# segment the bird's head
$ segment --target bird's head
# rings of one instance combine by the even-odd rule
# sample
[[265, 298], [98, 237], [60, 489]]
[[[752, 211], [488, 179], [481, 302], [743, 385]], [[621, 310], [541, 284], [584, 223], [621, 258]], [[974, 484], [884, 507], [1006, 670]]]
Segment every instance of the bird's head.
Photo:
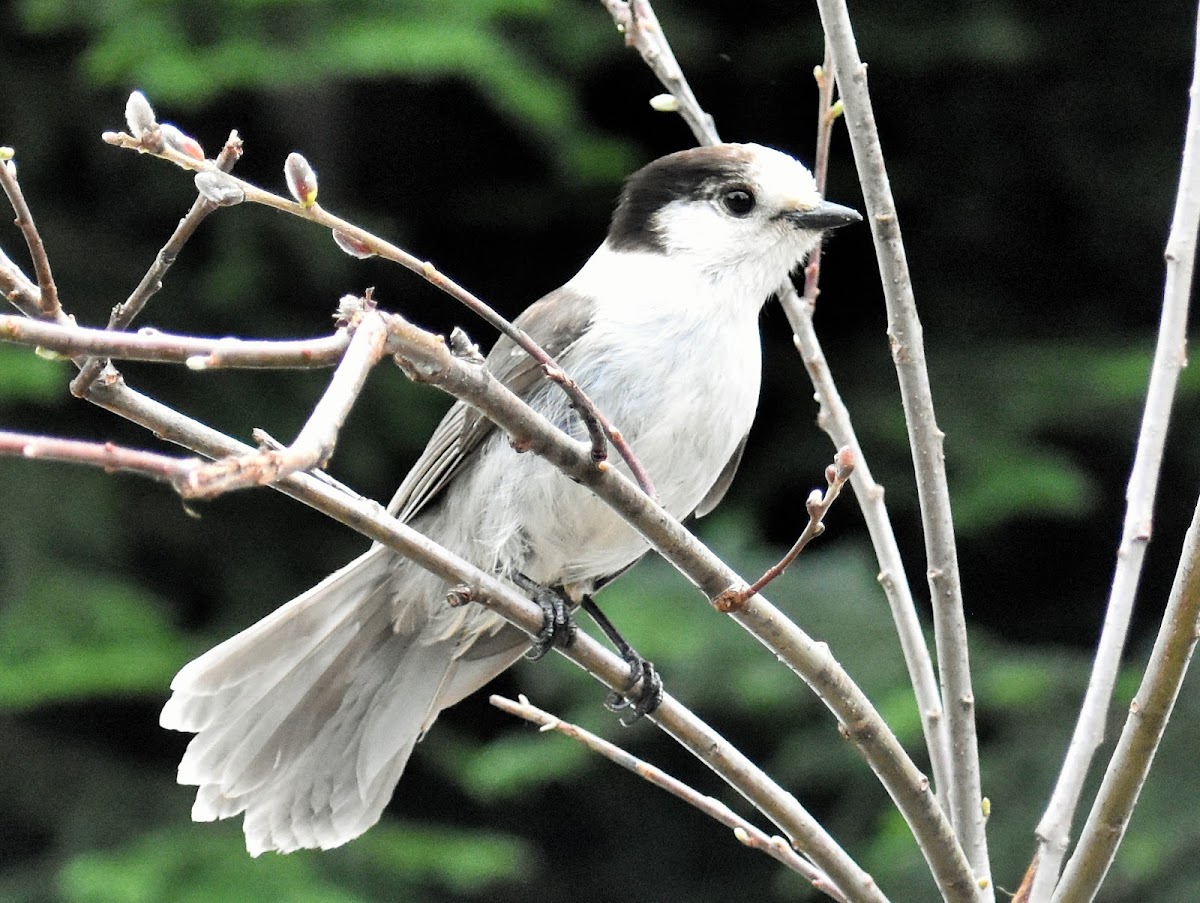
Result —
[[609, 230], [608, 243], [614, 250], [663, 254], [686, 261], [716, 279], [741, 281], [764, 298], [808, 255], [824, 232], [862, 219], [853, 209], [823, 200], [808, 169], [797, 160], [777, 150], [754, 144], [724, 144], [676, 152], [651, 162], [627, 179]]

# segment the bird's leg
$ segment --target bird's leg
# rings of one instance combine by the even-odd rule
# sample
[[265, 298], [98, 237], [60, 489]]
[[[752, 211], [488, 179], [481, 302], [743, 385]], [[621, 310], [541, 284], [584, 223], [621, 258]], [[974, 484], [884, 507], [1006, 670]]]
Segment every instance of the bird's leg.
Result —
[[[629, 726], [643, 716], [652, 713], [662, 702], [664, 693], [662, 681], [653, 664], [641, 656], [623, 637], [604, 613], [599, 609], [591, 595], [583, 595], [580, 605], [608, 638], [621, 656], [630, 665], [630, 681], [624, 693], [610, 692], [605, 705], [612, 711], [624, 711], [621, 717], [622, 724]], [[641, 687], [634, 696], [629, 693], [635, 687]]]
[[527, 659], [535, 661], [541, 658], [555, 645], [565, 648], [569, 646], [574, 639], [577, 627], [571, 613], [573, 604], [565, 592], [558, 588], [544, 586], [518, 573], [513, 575], [512, 579], [523, 591], [527, 592], [543, 611], [543, 624], [526, 655]]

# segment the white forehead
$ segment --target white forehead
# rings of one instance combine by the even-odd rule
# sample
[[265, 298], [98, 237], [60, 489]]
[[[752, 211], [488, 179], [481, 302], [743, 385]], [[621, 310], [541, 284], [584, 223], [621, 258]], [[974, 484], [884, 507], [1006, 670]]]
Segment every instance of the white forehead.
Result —
[[776, 209], [806, 209], [819, 203], [820, 199], [815, 180], [810, 171], [796, 159], [775, 149], [755, 144], [741, 145], [747, 151], [747, 173], [751, 181], [759, 187], [760, 199]]

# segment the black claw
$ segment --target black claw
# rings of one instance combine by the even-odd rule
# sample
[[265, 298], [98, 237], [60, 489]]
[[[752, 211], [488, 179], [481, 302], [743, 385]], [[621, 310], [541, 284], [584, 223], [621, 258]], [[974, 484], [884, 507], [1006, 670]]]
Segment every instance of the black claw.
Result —
[[535, 661], [541, 659], [554, 645], [563, 648], [569, 647], [574, 640], [577, 628], [570, 610], [570, 602], [564, 594], [551, 588], [543, 587], [519, 575], [515, 580], [524, 590], [532, 592], [533, 599], [543, 610], [543, 624], [525, 656], [528, 660]]
[[[664, 697], [663, 683], [653, 664], [635, 651], [598, 607], [591, 596], [584, 596], [580, 605], [597, 624], [613, 644], [623, 659], [630, 665], [630, 679], [622, 692], [613, 691], [607, 696], [605, 704], [610, 710], [622, 712], [621, 723], [626, 726], [630, 726], [643, 716], [650, 714], [658, 708]], [[630, 692], [637, 686], [636, 694]]]
[[[661, 705], [664, 695], [663, 683], [653, 663], [645, 659], [631, 649], [623, 650], [623, 657], [630, 665], [630, 680], [623, 693], [610, 692], [605, 703], [606, 707], [615, 712], [622, 712], [621, 723], [625, 726], [630, 726], [642, 717], [651, 714]], [[630, 692], [635, 686], [639, 688], [636, 694]]]

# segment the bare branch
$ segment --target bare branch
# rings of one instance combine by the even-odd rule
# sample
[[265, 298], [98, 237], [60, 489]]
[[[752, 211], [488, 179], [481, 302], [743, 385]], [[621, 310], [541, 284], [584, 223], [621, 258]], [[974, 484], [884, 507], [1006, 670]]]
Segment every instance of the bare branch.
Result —
[[977, 878], [979, 900], [994, 900], [986, 841], [967, 636], [943, 448], [944, 434], [937, 428], [923, 346], [922, 328], [916, 307], [895, 205], [892, 197], [866, 80], [866, 67], [859, 56], [845, 0], [818, 0], [818, 7], [837, 70], [849, 133], [875, 241], [889, 321], [888, 329], [914, 461], [925, 540], [940, 675], [949, 728], [952, 772], [947, 790], [952, 821]]
[[[1167, 429], [1179, 374], [1186, 361], [1187, 323], [1200, 215], [1200, 26], [1198, 20], [1191, 94], [1175, 209], [1166, 248], [1166, 275], [1162, 313], [1141, 428], [1126, 496], [1127, 508], [1106, 615], [1091, 675], [1076, 727], [1049, 805], [1037, 829], [1040, 859], [1031, 894], [1033, 903], [1049, 900], [1070, 840], [1070, 827], [1091, 762], [1104, 736], [1106, 718], [1128, 630], [1145, 551], [1151, 537], [1153, 511]], [[1087, 899], [1078, 888], [1097, 887], [1123, 833], [1124, 817], [1119, 831], [1111, 832], [1114, 802], [1097, 800], [1070, 868], [1073, 888], [1063, 891], [1063, 899]], [[1147, 767], [1157, 742], [1141, 749], [1147, 760], [1132, 767]], [[1104, 787], [1109, 787], [1120, 749], [1110, 765]], [[1190, 552], [1185, 548], [1181, 568], [1186, 567]], [[1136, 789], [1130, 789], [1129, 806], [1136, 800]], [[1151, 679], [1148, 671], [1142, 687]], [[1103, 860], [1103, 869], [1094, 873]]]
[[[850, 898], [883, 903], [886, 899], [868, 876], [836, 846], [828, 846], [820, 829], [800, 804], [725, 740], [672, 697], [667, 695], [650, 718], [720, 775], [782, 829]], [[485, 605], [534, 637], [542, 627], [542, 609], [502, 580], [480, 570], [388, 515], [381, 505], [346, 493], [308, 474], [295, 473], [279, 479], [273, 487], [394, 550], [454, 585], [467, 586], [472, 600]], [[95, 382], [88, 390], [88, 398], [104, 408], [143, 425], [164, 438], [214, 459], [250, 455], [255, 450], [126, 387], [120, 379]], [[581, 632], [569, 648], [557, 650], [614, 690], [630, 693], [628, 663]], [[543, 425], [545, 433], [577, 452], [579, 466], [595, 470], [585, 452], [509, 393], [512, 403]], [[428, 347], [440, 346], [452, 362], [456, 360], [436, 337], [408, 327]], [[649, 500], [611, 466], [603, 471], [621, 480], [634, 496], [649, 506]], [[489, 383], [495, 392], [506, 392], [494, 380]]]
[[823, 493], [815, 488], [805, 503], [809, 521], [799, 538], [779, 562], [771, 566], [752, 584], [737, 590], [731, 589], [725, 591], [712, 602], [719, 612], [727, 613], [740, 609], [750, 597], [760, 592], [771, 582], [783, 574], [786, 569], [799, 555], [811, 540], [821, 535], [825, 530], [823, 519], [854, 470], [853, 454], [847, 447], [838, 451], [833, 464], [826, 468], [827, 490]]
[[516, 702], [495, 694], [488, 698], [492, 705], [508, 713], [540, 726], [542, 731], [556, 731], [574, 740], [671, 794], [734, 831], [736, 838], [745, 845], [765, 853], [807, 879], [815, 889], [836, 900], [846, 903], [846, 899], [827, 877], [808, 860], [795, 852], [783, 838], [766, 834], [713, 797], [705, 795], [653, 765], [635, 756], [618, 746], [577, 725], [564, 721], [532, 704], [521, 694]]
[[233, 338], [203, 338], [146, 330], [135, 333], [122, 333], [40, 321], [14, 315], [0, 315], [0, 341], [44, 348], [65, 356], [79, 357], [92, 355], [128, 360], [183, 364], [194, 370], [226, 368], [257, 369], [309, 369], [335, 366], [342, 357], [350, 341], [350, 333], [344, 330], [330, 336], [300, 340], [252, 340]]
[[1067, 864], [1062, 880], [1052, 898], [1055, 903], [1083, 903], [1093, 900], [1113, 860], [1156, 753], [1179, 692], [1198, 639], [1197, 626], [1200, 615], [1200, 508], [1198, 504], [1185, 540], [1167, 608], [1149, 662], [1098, 793], [1081, 833], [1077, 848]]
[[[288, 474], [325, 466], [333, 452], [340, 429], [362, 390], [369, 372], [383, 356], [388, 332], [387, 323], [368, 297], [364, 300], [343, 298], [341, 310], [352, 317], [349, 329], [353, 329], [353, 337], [325, 392], [313, 410], [307, 422], [291, 445], [282, 449], [267, 448], [248, 455], [221, 459], [194, 472], [186, 485], [187, 497], [207, 498], [235, 489], [271, 483]], [[352, 311], [348, 301], [358, 306]]]
[[16, 168], [9, 154], [5, 153], [9, 159], [0, 160], [0, 185], [7, 197], [17, 217], [15, 223], [21, 231], [30, 252], [39, 287], [38, 308], [39, 316], [46, 319], [56, 319], [63, 316], [49, 262], [42, 239], [25, 200], [16, 176]]
[[107, 472], [128, 472], [171, 484], [178, 490], [184, 486], [191, 475], [203, 462], [196, 458], [183, 459], [151, 452], [126, 448], [109, 443], [100, 443], [0, 431], [0, 456], [15, 456], [27, 459], [79, 464], [103, 469]]
[[601, 0], [619, 29], [625, 36], [626, 45], [638, 51], [644, 61], [676, 100], [678, 111], [701, 145], [713, 145], [720, 142], [713, 118], [702, 109], [680, 67], [650, 2], [646, 0]]
[[[170, 238], [157, 255], [154, 262], [127, 300], [113, 308], [107, 328], [114, 331], [127, 329], [153, 295], [161, 289], [164, 277], [177, 258], [183, 247], [206, 217], [218, 206], [200, 195], [179, 224]], [[87, 386], [97, 378], [107, 362], [101, 358], [91, 358], [83, 364], [81, 371], [71, 383], [71, 393], [81, 398]], [[215, 162], [219, 171], [228, 172], [242, 154], [242, 143], [235, 130], [230, 135]]]
[[[819, 192], [823, 198], [826, 192], [829, 158], [832, 139], [832, 127], [841, 112], [835, 112], [834, 97], [836, 81], [831, 54], [826, 40], [823, 64], [814, 68], [814, 77], [818, 90], [817, 130], [813, 167], [813, 175]], [[819, 240], [810, 253], [804, 272], [805, 278], [803, 296], [805, 304], [811, 309], [815, 305], [819, 292], [820, 264], [824, 241]]]
[[[390, 315], [389, 352], [403, 358], [405, 374], [435, 384], [476, 408], [508, 432], [518, 444], [541, 455], [577, 481], [587, 486], [651, 542], [655, 549], [713, 600], [728, 588], [746, 583], [675, 519], [657, 505], [614, 467], [594, 467], [585, 448], [567, 437], [496, 381], [482, 368], [455, 358], [441, 339], [414, 327], [398, 315]], [[927, 782], [876, 710], [823, 643], [811, 638], [762, 596], [757, 594], [731, 616], [808, 684], [838, 718], [841, 726], [878, 776], [910, 826], [946, 899], [967, 901], [977, 898], [969, 866]]]
[[[29, 317], [37, 317], [41, 315], [41, 294], [36, 284], [29, 280], [20, 269], [4, 252], [0, 249], [0, 293], [15, 307]], [[66, 320], [65, 315], [62, 320]]]
[[[818, 246], [805, 270], [805, 286], [803, 302], [790, 284], [779, 292], [780, 303], [793, 331], [793, 339], [814, 388], [819, 407], [817, 422], [838, 448], [849, 448], [857, 463], [850, 480], [868, 528], [880, 570], [878, 578], [889, 604], [919, 710], [935, 787], [944, 807], [950, 778], [949, 739], [938, 686], [931, 659], [884, 498], [884, 489], [872, 477], [847, 408], [839, 393], [814, 326], [815, 303], [819, 294], [820, 250]], [[816, 74], [819, 91], [814, 175], [820, 192], [824, 195], [833, 124], [842, 114], [833, 100], [835, 73], [826, 41], [826, 60]]]
[[[657, 495], [650, 477], [622, 436], [571, 377], [522, 329], [512, 324], [479, 298], [442, 273], [430, 261], [424, 261], [371, 233], [328, 212], [314, 201], [303, 203], [286, 199], [230, 175], [224, 175], [225, 181], [241, 190], [245, 201], [256, 203], [315, 222], [332, 230], [340, 247], [351, 246], [358, 249], [356, 256], [373, 254], [404, 266], [467, 307], [518, 345], [540, 364], [547, 378], [561, 386], [579, 413], [591, 437], [593, 461], [598, 464], [606, 460], [609, 442], [616, 449], [645, 493], [653, 498]], [[212, 164], [204, 160], [197, 160], [168, 146], [153, 150], [147, 144], [147, 136], [139, 138], [123, 133], [108, 132], [102, 137], [110, 144], [152, 153], [183, 168], [201, 172], [212, 171]]]

